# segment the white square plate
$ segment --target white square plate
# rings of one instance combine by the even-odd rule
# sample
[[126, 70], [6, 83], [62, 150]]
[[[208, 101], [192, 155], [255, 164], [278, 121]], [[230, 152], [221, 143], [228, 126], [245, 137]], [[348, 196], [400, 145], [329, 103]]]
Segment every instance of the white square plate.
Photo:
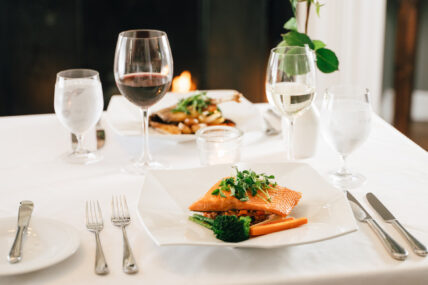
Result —
[[[111, 98], [108, 106], [106, 116], [107, 120], [114, 132], [122, 136], [142, 136], [142, 120], [139, 108], [131, 103], [124, 97], [120, 95], [116, 95]], [[263, 130], [262, 119], [257, 108], [249, 101], [245, 97], [241, 97], [242, 99], [240, 103], [234, 102], [235, 101], [222, 103], [219, 106], [223, 113], [224, 117], [230, 119], [236, 123], [236, 127], [244, 132], [257, 131]], [[163, 98], [150, 109], [152, 113], [164, 108], [169, 107], [175, 104], [181, 99], [189, 96], [196, 92], [180, 94], [168, 92]], [[195, 135], [176, 135], [160, 133], [150, 128], [150, 137], [154, 138], [171, 140], [179, 142], [190, 141], [195, 139]], [[222, 98], [231, 96], [238, 91], [233, 90], [207, 90], [207, 96], [214, 98]]]
[[295, 217], [308, 217], [308, 224], [292, 229], [254, 238], [238, 243], [227, 243], [216, 239], [211, 231], [187, 219], [193, 213], [188, 210], [188, 206], [201, 197], [222, 177], [229, 176], [235, 172], [230, 165], [220, 165], [200, 168], [179, 170], [153, 170], [146, 174], [138, 203], [138, 214], [143, 225], [156, 244], [160, 246], [171, 245], [188, 245], [267, 248], [311, 243], [336, 237], [355, 231], [357, 227], [349, 205], [344, 193], [328, 184], [312, 167], [303, 163], [273, 163], [267, 164], [245, 163], [238, 163], [238, 169], [251, 169], [255, 171], [275, 175], [275, 180], [281, 185], [302, 193], [302, 197], [299, 203], [290, 214]]

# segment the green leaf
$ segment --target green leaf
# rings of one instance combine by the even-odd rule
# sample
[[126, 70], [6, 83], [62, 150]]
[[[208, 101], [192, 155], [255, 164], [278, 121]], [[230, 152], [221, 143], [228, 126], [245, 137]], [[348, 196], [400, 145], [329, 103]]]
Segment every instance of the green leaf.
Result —
[[290, 18], [284, 25], [284, 29], [295, 31], [297, 31], [297, 25], [296, 18], [294, 17]]
[[319, 48], [321, 49], [316, 50], [317, 65], [320, 71], [324, 73], [330, 73], [335, 71], [338, 70], [339, 64], [338, 58], [337, 57], [335, 53], [329, 49], [323, 48]]
[[290, 2], [292, 9], [294, 15], [296, 15], [296, 9], [298, 1], [299, 0], [290, 0]]
[[289, 76], [292, 76], [305, 74], [309, 72], [310, 67], [308, 63], [308, 58], [305, 56], [301, 56], [289, 57], [292, 55], [298, 55], [302, 53], [301, 48], [295, 47], [297, 48], [293, 48], [289, 49], [283, 57], [279, 64], [279, 69], [286, 73], [288, 77]]
[[283, 40], [284, 41], [282, 41], [276, 46], [279, 47], [283, 47], [288, 46], [287, 42]]
[[323, 4], [322, 4], [317, 1], [317, 2], [314, 3], [316, 7], [316, 12], [319, 18], [320, 15], [319, 12], [320, 12], [320, 8], [323, 6], [325, 5]]
[[289, 46], [301, 46], [303, 47], [306, 43], [312, 49], [314, 49], [314, 44], [306, 34], [300, 33], [296, 31], [291, 31], [283, 35], [283, 40], [286, 41]]
[[325, 43], [319, 40], [312, 40], [312, 41], [314, 45], [314, 50], [317, 50], [321, 48], [323, 48], [327, 45]]

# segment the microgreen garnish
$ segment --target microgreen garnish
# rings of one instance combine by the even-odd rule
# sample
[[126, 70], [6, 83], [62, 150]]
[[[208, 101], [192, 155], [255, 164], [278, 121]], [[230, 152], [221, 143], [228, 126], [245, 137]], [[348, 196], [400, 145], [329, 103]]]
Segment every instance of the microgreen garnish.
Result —
[[[226, 197], [224, 192], [230, 192], [230, 196], [233, 196], [240, 200], [244, 202], [249, 200], [248, 192], [253, 196], [258, 196], [266, 202], [271, 202], [271, 198], [267, 190], [277, 185], [276, 181], [271, 181], [276, 178], [272, 175], [267, 175], [263, 173], [258, 174], [251, 170], [246, 170], [240, 171], [235, 167], [236, 172], [236, 176], [223, 179], [220, 183], [218, 188], [214, 190], [211, 194], [214, 195], [219, 195], [222, 197]], [[264, 196], [260, 195], [261, 192]]]
[[198, 113], [202, 113], [206, 107], [207, 108], [209, 104], [210, 106], [211, 100], [207, 95], [206, 92], [199, 92], [189, 97], [181, 99], [178, 103], [176, 107], [171, 111], [174, 112], [183, 112], [187, 114], [190, 114], [189, 107], [192, 108], [198, 112]]

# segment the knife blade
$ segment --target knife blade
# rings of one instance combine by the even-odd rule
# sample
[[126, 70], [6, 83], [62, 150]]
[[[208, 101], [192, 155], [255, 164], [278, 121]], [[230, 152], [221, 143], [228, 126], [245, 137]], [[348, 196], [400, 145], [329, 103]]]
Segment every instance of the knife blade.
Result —
[[22, 258], [22, 248], [23, 236], [27, 229], [30, 221], [31, 216], [34, 206], [33, 202], [25, 200], [20, 202], [18, 217], [17, 230], [14, 242], [9, 253], [8, 258], [9, 263], [18, 263]]
[[370, 215], [353, 195], [348, 191], [346, 191], [348, 200], [351, 202], [351, 207], [357, 219], [361, 222], [367, 223], [370, 227], [376, 234], [381, 241], [383, 245], [387, 250], [390, 255], [395, 259], [402, 261], [406, 259], [409, 253], [400, 245], [387, 233], [383, 230], [380, 226]]
[[384, 220], [386, 222], [391, 223], [398, 232], [403, 235], [403, 237], [407, 240], [415, 254], [422, 256], [427, 256], [428, 252], [426, 247], [405, 229], [401, 224], [394, 216], [382, 203], [373, 193], [366, 193], [366, 197], [369, 203]]

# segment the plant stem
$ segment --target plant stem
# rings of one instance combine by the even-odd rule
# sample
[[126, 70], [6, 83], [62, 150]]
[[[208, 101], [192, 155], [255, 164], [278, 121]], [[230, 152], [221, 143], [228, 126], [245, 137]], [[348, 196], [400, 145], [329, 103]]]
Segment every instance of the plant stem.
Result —
[[310, 11], [311, 4], [311, 0], [307, 0], [307, 8], [306, 13], [305, 28], [305, 34], [307, 34], [308, 30], [308, 26]]

